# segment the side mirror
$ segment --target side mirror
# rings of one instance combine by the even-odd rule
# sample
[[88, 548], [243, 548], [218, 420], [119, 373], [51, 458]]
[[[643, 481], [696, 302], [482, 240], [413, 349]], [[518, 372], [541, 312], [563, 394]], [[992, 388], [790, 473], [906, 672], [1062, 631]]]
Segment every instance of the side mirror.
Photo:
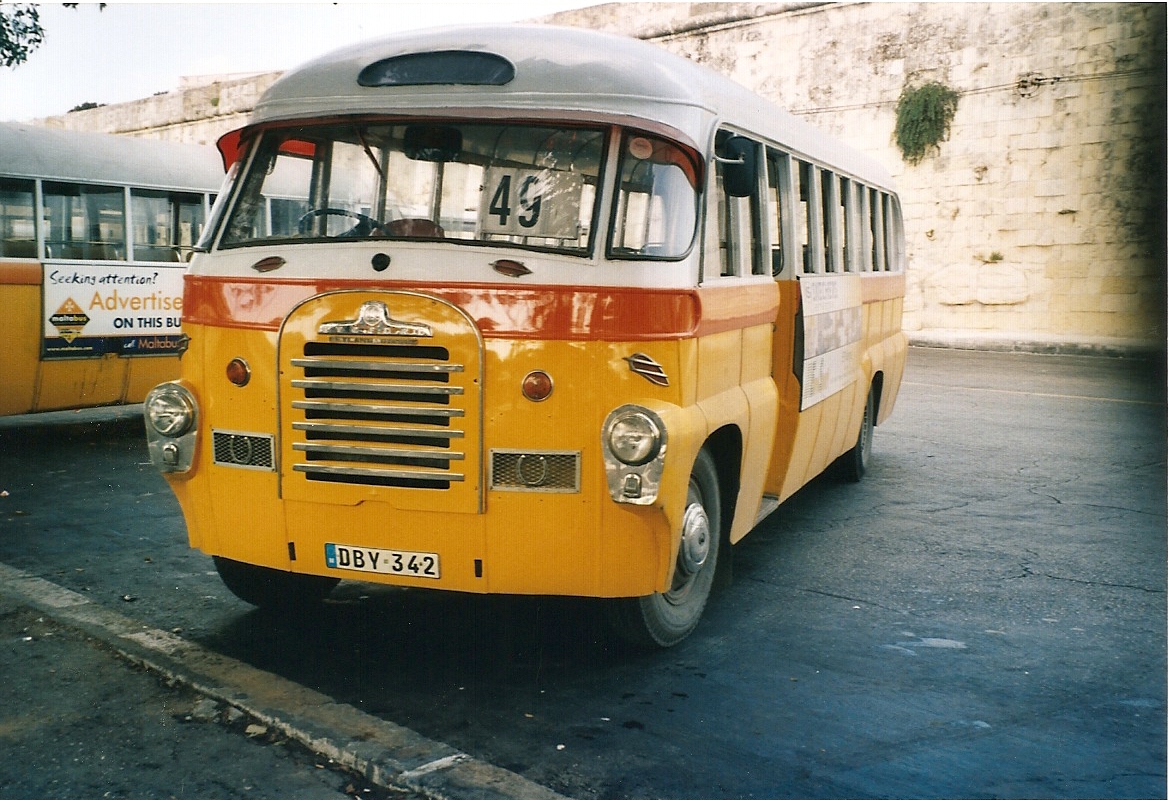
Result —
[[723, 188], [730, 197], [749, 197], [757, 191], [757, 144], [750, 139], [740, 136], [732, 136], [723, 142], [716, 160], [722, 165], [722, 176]]

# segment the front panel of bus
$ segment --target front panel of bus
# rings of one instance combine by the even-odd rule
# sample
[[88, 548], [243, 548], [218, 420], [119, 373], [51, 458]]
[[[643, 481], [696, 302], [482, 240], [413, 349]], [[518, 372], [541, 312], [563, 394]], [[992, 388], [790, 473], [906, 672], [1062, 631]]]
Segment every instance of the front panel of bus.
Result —
[[773, 423], [774, 387], [769, 375], [769, 348], [777, 294], [771, 278], [699, 289], [705, 165], [692, 149], [658, 135], [613, 125], [365, 119], [273, 125], [254, 133], [205, 253], [195, 256], [184, 294], [185, 329], [191, 340], [179, 382], [162, 386], [147, 406], [153, 453], [180, 499], [193, 545], [224, 559], [293, 572], [467, 591], [632, 597], [667, 589], [677, 557], [691, 467], [712, 432], [723, 428], [735, 483], [745, 437], [760, 443], [754, 456], [760, 483], [770, 434], [746, 437], [737, 426]]

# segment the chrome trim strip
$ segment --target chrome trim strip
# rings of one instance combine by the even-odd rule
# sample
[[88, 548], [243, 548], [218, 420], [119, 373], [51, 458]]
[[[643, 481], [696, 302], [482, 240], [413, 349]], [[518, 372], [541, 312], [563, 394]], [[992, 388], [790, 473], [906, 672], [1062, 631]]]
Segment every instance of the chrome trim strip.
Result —
[[452, 409], [425, 407], [397, 406], [380, 406], [349, 403], [336, 403], [312, 401], [292, 401], [291, 406], [296, 409], [319, 411], [368, 414], [380, 416], [437, 416], [453, 418], [465, 416], [465, 411], [461, 409]]
[[367, 425], [346, 425], [327, 423], [305, 422], [293, 422], [292, 429], [301, 431], [346, 435], [361, 438], [372, 435], [407, 438], [444, 438], [448, 439], [465, 437], [464, 431], [452, 429], [377, 427]]
[[464, 366], [460, 364], [441, 364], [437, 365], [388, 362], [354, 361], [308, 357], [291, 359], [292, 366], [308, 369], [342, 369], [352, 371], [383, 372], [400, 372], [420, 374], [446, 374], [464, 371]]
[[307, 379], [290, 381], [293, 388], [330, 390], [335, 391], [355, 391], [388, 394], [412, 394], [448, 396], [464, 394], [463, 386], [420, 386], [405, 384], [388, 384], [330, 381]]
[[307, 453], [369, 456], [387, 458], [414, 458], [448, 462], [466, 458], [462, 452], [435, 450], [411, 450], [358, 446], [306, 443], [295, 442], [292, 446], [294, 450]]
[[410, 480], [426, 480], [459, 482], [465, 480], [465, 476], [457, 473], [414, 471], [404, 470], [381, 470], [369, 468], [356, 468], [306, 464], [294, 464], [292, 470], [307, 473], [324, 474]]

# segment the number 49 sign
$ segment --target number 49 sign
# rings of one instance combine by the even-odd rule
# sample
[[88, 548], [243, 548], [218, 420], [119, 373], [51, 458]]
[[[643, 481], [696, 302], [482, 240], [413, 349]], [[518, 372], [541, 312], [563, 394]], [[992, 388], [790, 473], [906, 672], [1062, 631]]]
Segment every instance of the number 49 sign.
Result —
[[487, 170], [480, 207], [480, 224], [483, 233], [528, 236], [562, 239], [576, 239], [578, 235], [578, 220], [582, 181], [573, 173], [536, 170], [494, 168]]

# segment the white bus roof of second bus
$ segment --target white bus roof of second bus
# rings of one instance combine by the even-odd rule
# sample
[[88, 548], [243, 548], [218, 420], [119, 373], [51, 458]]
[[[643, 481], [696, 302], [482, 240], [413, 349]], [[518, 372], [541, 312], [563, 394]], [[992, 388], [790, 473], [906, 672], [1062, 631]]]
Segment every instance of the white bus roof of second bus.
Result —
[[[255, 108], [251, 124], [307, 118], [372, 114], [481, 116], [499, 118], [543, 118], [557, 112], [561, 118], [621, 122], [673, 134], [706, 154], [715, 126], [726, 124], [774, 142], [794, 155], [816, 161], [876, 186], [892, 189], [891, 177], [885, 168], [717, 72], [645, 41], [583, 29], [537, 25], [455, 26], [412, 32], [342, 48], [290, 71], [268, 89]], [[398, 55], [443, 51], [491, 52], [505, 58], [515, 66], [515, 78], [501, 86], [427, 85], [360, 87], [357, 75], [368, 65]]]
[[39, 178], [52, 181], [206, 192], [217, 192], [223, 180], [223, 163], [214, 147], [173, 143], [156, 140], [69, 130], [17, 123], [0, 123], [0, 177]]

